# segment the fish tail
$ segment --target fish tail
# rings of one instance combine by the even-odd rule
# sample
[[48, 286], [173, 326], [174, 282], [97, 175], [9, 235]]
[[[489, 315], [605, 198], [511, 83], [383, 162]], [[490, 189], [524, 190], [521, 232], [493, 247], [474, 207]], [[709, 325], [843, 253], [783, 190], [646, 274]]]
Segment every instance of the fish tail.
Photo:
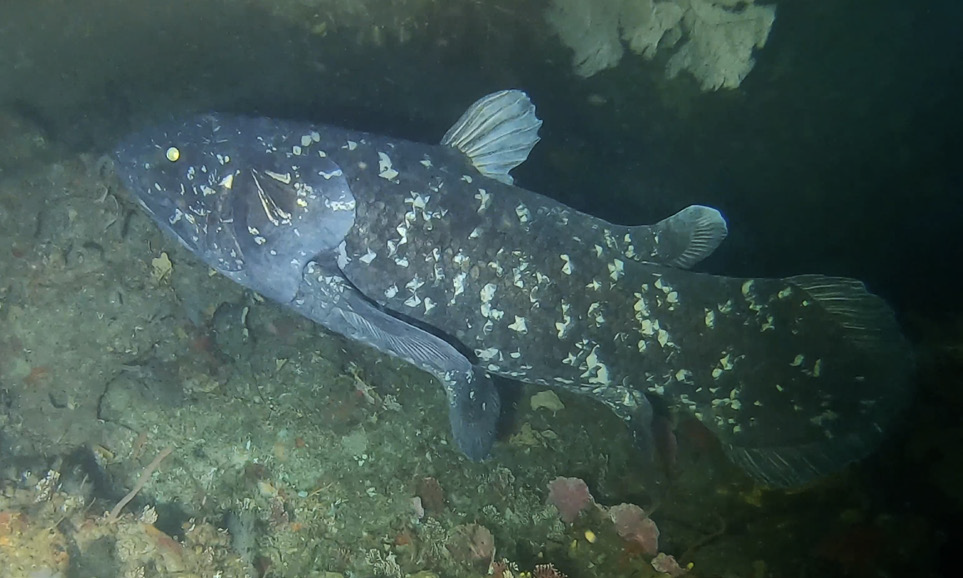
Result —
[[757, 480], [771, 486], [796, 486], [840, 469], [874, 451], [912, 396], [913, 355], [892, 311], [883, 299], [869, 292], [861, 282], [852, 279], [814, 275], [803, 275], [784, 279], [743, 281], [740, 290], [745, 308], [730, 315], [733, 346], [711, 371], [715, 393], [702, 406], [696, 416], [718, 434], [729, 457]]

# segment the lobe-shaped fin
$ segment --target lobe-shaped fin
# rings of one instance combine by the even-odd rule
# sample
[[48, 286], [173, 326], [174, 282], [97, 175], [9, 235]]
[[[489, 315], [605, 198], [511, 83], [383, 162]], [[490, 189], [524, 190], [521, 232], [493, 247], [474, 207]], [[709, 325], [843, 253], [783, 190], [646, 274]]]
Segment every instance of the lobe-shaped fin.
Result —
[[699, 205], [692, 205], [652, 226], [658, 239], [656, 252], [662, 264], [683, 269], [689, 268], [706, 258], [720, 245], [727, 235], [727, 227], [725, 219], [719, 211], [713, 208]]
[[470, 460], [480, 461], [488, 455], [494, 441], [500, 410], [499, 394], [494, 384], [485, 371], [474, 365], [450, 343], [393, 315], [376, 305], [350, 283], [338, 266], [335, 251], [320, 256], [305, 267], [298, 297], [290, 304], [296, 311], [331, 330], [412, 364], [438, 378], [445, 388], [449, 405], [449, 418], [455, 443]]
[[507, 173], [527, 159], [529, 153], [539, 140], [538, 130], [543, 122], [535, 116], [535, 107], [525, 93], [519, 90], [506, 90], [487, 95], [472, 104], [442, 138], [441, 143], [462, 151], [481, 174], [507, 184], [513, 184], [513, 178]]
[[[862, 283], [852, 279], [803, 274], [781, 280], [785, 287], [774, 300], [760, 301], [754, 285], [766, 282], [758, 279], [746, 291], [756, 305], [774, 313], [782, 302], [785, 315], [774, 314], [772, 328], [761, 335], [774, 345], [768, 352], [783, 363], [742, 365], [752, 372], [739, 381], [739, 396], [744, 406], [733, 416], [741, 431], [713, 423], [711, 418], [703, 423], [718, 433], [728, 456], [759, 482], [776, 487], [798, 486], [836, 471], [874, 451], [911, 400], [914, 362], [910, 346], [902, 335], [893, 312], [882, 299], [868, 292]], [[791, 341], [787, 356], [777, 345]], [[795, 359], [787, 363], [787, 359], [798, 350]], [[706, 407], [703, 417], [715, 410]], [[759, 400], [759, 406], [751, 405], [749, 400]]]

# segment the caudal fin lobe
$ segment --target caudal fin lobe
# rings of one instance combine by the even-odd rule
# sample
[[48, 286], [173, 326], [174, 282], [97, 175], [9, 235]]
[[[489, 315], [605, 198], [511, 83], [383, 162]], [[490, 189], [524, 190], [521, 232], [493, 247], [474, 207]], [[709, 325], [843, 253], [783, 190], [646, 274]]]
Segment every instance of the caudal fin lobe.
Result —
[[[777, 280], [752, 280], [741, 283], [742, 305], [721, 319], [722, 329], [733, 333], [731, 354], [712, 372], [721, 387], [699, 414], [702, 421], [719, 435], [730, 458], [759, 481], [772, 486], [797, 486], [839, 469], [872, 453], [911, 398], [913, 361], [910, 347], [901, 334], [893, 312], [882, 299], [868, 292], [862, 283], [851, 279], [813, 275], [806, 275]], [[738, 324], [732, 323], [727, 329], [725, 317]]]

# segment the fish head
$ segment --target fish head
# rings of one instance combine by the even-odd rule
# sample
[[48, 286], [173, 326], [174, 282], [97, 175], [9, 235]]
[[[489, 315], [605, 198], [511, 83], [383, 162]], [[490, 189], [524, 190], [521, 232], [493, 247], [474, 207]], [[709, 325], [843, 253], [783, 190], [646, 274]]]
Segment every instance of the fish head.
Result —
[[129, 135], [121, 141], [112, 154], [115, 172], [132, 194], [133, 198], [160, 224], [167, 220], [168, 226], [163, 227], [171, 232], [191, 250], [197, 250], [189, 222], [182, 217], [190, 213], [191, 195], [187, 191], [203, 182], [208, 185], [207, 165], [217, 166], [216, 157], [211, 148], [206, 148], [213, 136], [202, 116], [193, 118], [170, 119], [141, 129]]

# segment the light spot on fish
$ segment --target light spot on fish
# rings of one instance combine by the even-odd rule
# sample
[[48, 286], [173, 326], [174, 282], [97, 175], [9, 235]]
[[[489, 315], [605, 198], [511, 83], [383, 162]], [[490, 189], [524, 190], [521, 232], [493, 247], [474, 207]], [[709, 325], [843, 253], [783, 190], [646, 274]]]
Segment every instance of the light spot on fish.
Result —
[[323, 177], [326, 180], [330, 180], [331, 178], [343, 176], [343, 171], [339, 168], [329, 173], [324, 171], [318, 171], [319, 176]]
[[692, 372], [688, 370], [684, 369], [679, 369], [675, 375], [675, 379], [680, 382], [686, 382], [692, 374]]
[[481, 301], [480, 310], [482, 315], [487, 318], [492, 314], [491, 302], [498, 287], [494, 283], [488, 283], [480, 289], [479, 296]]
[[[355, 200], [345, 201], [331, 201], [325, 198], [324, 203], [325, 206], [333, 211], [351, 211], [355, 209], [356, 204]], [[298, 204], [303, 207], [308, 205], [302, 199], [298, 199]]]
[[482, 361], [490, 361], [496, 358], [500, 361], [503, 358], [500, 352], [497, 348], [491, 347], [486, 349], [476, 349], [475, 352], [476, 356]]
[[822, 361], [821, 359], [817, 359], [814, 365], [812, 373], [814, 377], [820, 377], [821, 371]]
[[602, 253], [603, 253], [603, 249], [600, 245], [596, 244], [595, 243], [594, 248], [597, 257], [601, 257]]
[[418, 161], [426, 168], [430, 168], [433, 166], [431, 161], [429, 157], [425, 156], [421, 161]]
[[791, 287], [786, 287], [777, 293], [777, 297], [780, 299], [784, 299], [788, 297], [792, 294], [792, 290]]
[[347, 140], [345, 145], [342, 146], [342, 149], [346, 149], [350, 151], [354, 151], [357, 147], [357, 142], [351, 140]]
[[614, 281], [616, 281], [624, 275], [624, 262], [618, 259], [614, 259], [612, 263], [608, 264], [608, 269], [610, 274], [610, 278]]
[[417, 290], [424, 285], [424, 281], [422, 281], [417, 275], [409, 281], [405, 286], [409, 291], [413, 292]]
[[264, 170], [265, 174], [275, 180], [283, 184], [287, 185], [292, 182], [292, 177], [290, 173], [285, 173], [283, 174], [268, 170]]
[[671, 291], [667, 294], [666, 298], [666, 301], [670, 304], [677, 304], [678, 302], [678, 293], [675, 291]]
[[454, 263], [460, 266], [468, 262], [469, 260], [467, 256], [460, 250], [453, 258]]
[[519, 288], [524, 288], [524, 280], [522, 274], [523, 269], [520, 267], [514, 267], [512, 271], [513, 275], [513, 285]]
[[369, 249], [367, 253], [359, 258], [360, 261], [366, 264], [369, 264], [376, 258], [377, 254]]
[[564, 264], [560, 271], [567, 275], [571, 275], [572, 271], [572, 265], [571, 267], [570, 257], [566, 254], [561, 254], [560, 257]]
[[511, 324], [508, 327], [514, 331], [521, 333], [527, 333], [528, 329], [527, 328], [526, 319], [523, 317], [515, 316], [515, 321]]
[[521, 224], [525, 224], [531, 220], [531, 214], [528, 208], [523, 204], [519, 204], [515, 209], [516, 214]]
[[653, 323], [650, 319], [643, 319], [640, 324], [640, 330], [643, 335], [651, 336], [655, 334], [658, 328], [658, 322]]
[[386, 153], [382, 152], [378, 152], [379, 160], [379, 177], [389, 180], [394, 180], [400, 173], [392, 168], [392, 161]]
[[409, 262], [407, 258], [403, 257], [396, 257], [394, 260], [397, 265], [401, 267], [407, 268], [409, 266]]
[[412, 295], [404, 301], [405, 305], [412, 308], [418, 306], [421, 302], [421, 298], [416, 295]]
[[795, 367], [801, 366], [803, 363], [805, 358], [803, 354], [797, 354], [794, 359], [790, 364], [790, 366]]
[[223, 178], [219, 183], [219, 185], [227, 189], [231, 189], [233, 185], [234, 173], [230, 173]]
[[294, 145], [293, 147], [292, 145], [292, 154], [296, 156], [297, 156], [301, 155], [302, 151], [302, 147], [298, 145]]
[[596, 280], [593, 279], [590, 283], [586, 285], [586, 288], [589, 288], [594, 290], [597, 291], [601, 288], [601, 283], [600, 283]]
[[475, 199], [479, 200], [479, 207], [477, 210], [478, 213], [481, 213], [489, 207], [491, 203], [491, 196], [485, 189], [479, 188], [477, 193], [474, 196]]
[[482, 302], [490, 302], [494, 296], [497, 289], [497, 286], [493, 283], [488, 283], [481, 289], [480, 294], [480, 298]]
[[406, 200], [406, 203], [409, 203], [412, 207], [414, 209], [424, 210], [430, 200], [430, 195], [425, 196], [415, 191], [410, 191], [410, 199]]
[[754, 284], [754, 280], [747, 280], [742, 284], [741, 288], [741, 292], [744, 297], [749, 297], [750, 293], [752, 290]]
[[555, 323], [558, 338], [561, 339], [565, 337], [570, 329], [574, 326], [573, 320], [569, 314], [570, 305], [564, 302], [564, 299], [561, 304], [562, 317], [562, 321]]
[[465, 280], [467, 276], [467, 273], [461, 272], [454, 277], [452, 281], [453, 283], [454, 294], [449, 304], [454, 304], [456, 297], [464, 292], [465, 286]]
[[707, 328], [714, 328], [715, 317], [715, 313], [712, 309], [707, 309], [705, 315], [704, 321]]
[[386, 289], [384, 293], [387, 298], [390, 299], [394, 298], [397, 293], [398, 293], [398, 289], [396, 285], [391, 285]]
[[468, 175], [462, 175], [461, 179], [465, 182], [469, 184], [473, 183], [472, 182], [472, 177]]
[[302, 135], [300, 140], [302, 148], [303, 147], [307, 147], [313, 143], [311, 135], [307, 134], [306, 135]]
[[425, 314], [427, 314], [436, 306], [436, 302], [432, 301], [430, 297], [426, 297], [424, 300]]
[[475, 227], [472, 231], [468, 236], [469, 239], [475, 239], [479, 237], [480, 235], [480, 225], [479, 227]]
[[641, 293], [634, 293], [634, 295], [637, 299], [633, 306], [633, 308], [636, 314], [636, 319], [640, 321], [645, 317], [647, 317], [650, 313], [648, 308], [643, 297]]
[[811, 423], [821, 427], [825, 426], [827, 422], [833, 421], [839, 418], [838, 414], [830, 410], [826, 410], [826, 411], [810, 419]]

